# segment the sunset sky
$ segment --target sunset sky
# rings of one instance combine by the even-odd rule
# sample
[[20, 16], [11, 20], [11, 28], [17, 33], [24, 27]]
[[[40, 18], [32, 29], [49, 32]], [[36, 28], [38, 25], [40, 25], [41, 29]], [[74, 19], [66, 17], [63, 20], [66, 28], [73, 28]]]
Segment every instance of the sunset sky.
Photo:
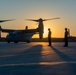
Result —
[[[0, 18], [1, 20], [6, 19], [17, 19], [14, 21], [12, 21], [4, 23], [1, 24], [2, 28], [11, 29], [25, 29], [25, 26], [29, 25], [27, 26], [31, 29], [36, 28], [38, 27], [38, 23], [30, 21], [24, 20], [25, 19], [37, 19], [41, 18], [46, 19], [58, 17], [62, 18], [57, 20], [52, 20], [44, 22], [44, 28], [45, 30], [44, 37], [47, 37], [47, 34], [48, 28], [51, 28], [52, 32], [52, 37], [63, 37], [64, 35], [64, 29], [65, 27], [69, 28], [72, 36], [76, 36], [76, 0], [0, 0]], [[2, 34], [3, 37], [7, 35], [3, 34]], [[36, 37], [38, 36], [33, 36]]]

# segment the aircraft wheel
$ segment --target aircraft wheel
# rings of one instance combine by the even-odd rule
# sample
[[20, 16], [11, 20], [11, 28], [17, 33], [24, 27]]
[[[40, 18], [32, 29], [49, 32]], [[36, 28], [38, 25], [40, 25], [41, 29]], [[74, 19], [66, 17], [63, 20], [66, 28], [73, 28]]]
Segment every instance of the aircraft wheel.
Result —
[[18, 43], [18, 41], [14, 41], [14, 43]]
[[10, 43], [10, 41], [8, 41], [6, 42]]
[[28, 43], [32, 42], [28, 40], [27, 43]]

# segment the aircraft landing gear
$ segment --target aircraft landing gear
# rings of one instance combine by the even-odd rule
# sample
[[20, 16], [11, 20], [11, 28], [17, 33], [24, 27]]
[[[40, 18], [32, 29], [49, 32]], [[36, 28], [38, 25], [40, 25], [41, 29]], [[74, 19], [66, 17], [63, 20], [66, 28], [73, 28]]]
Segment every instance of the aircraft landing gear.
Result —
[[27, 43], [28, 43], [32, 42], [28, 40]]
[[18, 43], [18, 41], [14, 41], [14, 43]]
[[10, 41], [7, 41], [7, 43], [10, 43]]

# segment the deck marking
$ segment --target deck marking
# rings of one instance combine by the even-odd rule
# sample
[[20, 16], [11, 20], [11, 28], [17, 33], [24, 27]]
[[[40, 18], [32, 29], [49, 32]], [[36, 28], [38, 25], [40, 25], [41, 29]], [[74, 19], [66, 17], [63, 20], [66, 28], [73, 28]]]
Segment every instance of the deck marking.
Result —
[[4, 64], [0, 65], [0, 67], [5, 67], [18, 66], [33, 66], [37, 65], [48, 66], [54, 65], [65, 64], [76, 64], [76, 61], [62, 61], [60, 62], [44, 62], [32, 63], [26, 63], [14, 64]]

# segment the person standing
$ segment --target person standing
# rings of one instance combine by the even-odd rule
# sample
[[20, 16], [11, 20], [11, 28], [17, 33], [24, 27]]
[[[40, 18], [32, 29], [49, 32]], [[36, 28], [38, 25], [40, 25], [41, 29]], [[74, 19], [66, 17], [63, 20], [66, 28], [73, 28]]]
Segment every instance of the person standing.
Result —
[[68, 37], [69, 33], [67, 28], [65, 28], [64, 40], [65, 44], [64, 43], [64, 47], [68, 47]]
[[52, 33], [49, 27], [48, 30], [48, 41], [49, 45], [47, 46], [51, 46], [52, 45], [51, 42], [51, 35]]

